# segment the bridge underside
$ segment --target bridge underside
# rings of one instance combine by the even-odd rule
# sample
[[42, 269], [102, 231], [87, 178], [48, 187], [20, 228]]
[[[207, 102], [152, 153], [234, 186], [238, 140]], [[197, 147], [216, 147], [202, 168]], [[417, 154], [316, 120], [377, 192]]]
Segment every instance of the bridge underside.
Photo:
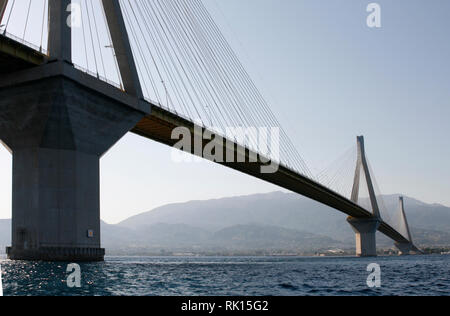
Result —
[[27, 46], [11, 39], [3, 35], [0, 35], [0, 74], [12, 73], [17, 71], [26, 69], [31, 68], [38, 65], [44, 64], [47, 58], [46, 56]]
[[[268, 165], [260, 161], [256, 163], [249, 163], [249, 157], [253, 154], [249, 149], [245, 149], [246, 162], [226, 162], [225, 156], [220, 164], [233, 169], [279, 186], [313, 199], [336, 209], [342, 210], [350, 216], [360, 218], [370, 218], [371, 214], [359, 206], [354, 204], [319, 184], [294, 172], [283, 166], [279, 166], [278, 170], [274, 173], [261, 173], [261, 167]], [[171, 138], [172, 131], [178, 127], [186, 127], [194, 133], [194, 124], [159, 107], [153, 105], [152, 113], [141, 120], [131, 132], [169, 146], [173, 146], [180, 140], [175, 140]], [[232, 150], [237, 156], [238, 145], [232, 142], [233, 146]], [[223, 153], [228, 149], [226, 142], [223, 142]], [[194, 148], [191, 153], [195, 155]], [[205, 142], [202, 146], [207, 146]]]

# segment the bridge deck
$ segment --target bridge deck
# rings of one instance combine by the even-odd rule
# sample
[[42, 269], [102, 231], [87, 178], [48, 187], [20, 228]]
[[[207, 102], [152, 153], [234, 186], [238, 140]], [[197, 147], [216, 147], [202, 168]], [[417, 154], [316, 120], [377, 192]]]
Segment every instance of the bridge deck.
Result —
[[[359, 218], [368, 218], [373, 217], [371, 213], [360, 206], [333, 191], [314, 181], [281, 165], [277, 172], [273, 173], [260, 173], [260, 167], [266, 164], [261, 162], [255, 163], [233, 163], [221, 162], [220, 164], [246, 174], [279, 186], [307, 197], [338, 210], [352, 217]], [[141, 120], [131, 132], [169, 146], [175, 145], [178, 141], [171, 138], [172, 130], [177, 127], [185, 127], [193, 131], [194, 129], [194, 123], [184, 118], [178, 116], [156, 105], [152, 105], [152, 113]], [[379, 227], [379, 231], [396, 241], [402, 243], [408, 243], [407, 239], [383, 221]], [[250, 150], [246, 149], [246, 157], [251, 155]], [[224, 153], [226, 150], [226, 142], [224, 142]], [[237, 150], [236, 143], [233, 149]], [[193, 149], [191, 154], [195, 154]]]
[[23, 43], [21, 43], [4, 35], [0, 34], [0, 74], [9, 73], [33, 67], [45, 63], [47, 56], [37, 51], [31, 47]]

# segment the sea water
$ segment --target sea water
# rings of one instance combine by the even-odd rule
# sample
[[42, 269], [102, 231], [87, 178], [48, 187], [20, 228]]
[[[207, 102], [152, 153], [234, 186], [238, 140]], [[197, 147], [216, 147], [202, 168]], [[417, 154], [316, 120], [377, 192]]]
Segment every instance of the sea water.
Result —
[[[4, 296], [23, 295], [95, 295], [108, 296], [112, 295], [191, 296], [281, 296], [316, 295], [450, 295], [450, 255], [430, 256], [383, 257], [371, 258], [331, 257], [147, 257], [106, 257], [105, 262], [79, 264], [80, 272], [80, 287], [71, 287], [73, 282], [67, 282], [73, 276], [72, 271], [67, 269], [68, 263], [55, 263], [12, 261], [0, 258]], [[367, 280], [371, 277], [367, 267], [374, 263], [380, 267], [380, 287], [369, 287]]]

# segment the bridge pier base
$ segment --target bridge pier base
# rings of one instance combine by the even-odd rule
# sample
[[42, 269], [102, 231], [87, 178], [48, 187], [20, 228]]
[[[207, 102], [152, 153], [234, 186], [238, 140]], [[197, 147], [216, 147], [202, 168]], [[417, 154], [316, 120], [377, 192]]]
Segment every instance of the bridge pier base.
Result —
[[408, 255], [410, 255], [413, 248], [414, 247], [412, 243], [397, 243], [397, 241], [394, 245], [399, 251], [399, 255], [403, 256]]
[[75, 261], [103, 261], [105, 252], [100, 246], [100, 198], [99, 159], [145, 115], [141, 112], [67, 78], [63, 76], [56, 76], [0, 88], [0, 139], [13, 156], [12, 229], [12, 246], [7, 249], [8, 258], [15, 260]]
[[379, 220], [375, 218], [371, 219], [362, 219], [350, 218], [346, 221], [348, 221], [354, 231], [356, 235], [356, 255], [359, 257], [373, 257], [377, 256], [376, 243], [376, 233], [378, 229], [380, 224]]

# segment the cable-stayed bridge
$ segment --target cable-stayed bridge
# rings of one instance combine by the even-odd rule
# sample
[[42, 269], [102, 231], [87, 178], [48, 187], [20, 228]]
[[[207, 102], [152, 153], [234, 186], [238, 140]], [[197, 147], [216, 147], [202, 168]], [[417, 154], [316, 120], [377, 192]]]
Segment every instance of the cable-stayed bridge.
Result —
[[356, 233], [356, 252], [358, 256], [376, 256], [376, 230], [393, 239], [403, 253], [419, 250], [413, 245], [403, 205], [397, 210], [387, 210], [367, 157], [363, 137], [358, 137], [356, 146], [317, 176], [312, 173], [228, 43], [201, 0], [119, 0], [44, 0], [14, 1], [0, 0], [0, 139], [13, 155], [13, 224], [12, 247], [7, 249], [10, 259], [75, 260], [103, 260], [104, 252], [100, 247], [99, 164], [100, 157], [129, 131], [150, 139], [179, 149], [308, 197], [349, 215], [348, 221]]

